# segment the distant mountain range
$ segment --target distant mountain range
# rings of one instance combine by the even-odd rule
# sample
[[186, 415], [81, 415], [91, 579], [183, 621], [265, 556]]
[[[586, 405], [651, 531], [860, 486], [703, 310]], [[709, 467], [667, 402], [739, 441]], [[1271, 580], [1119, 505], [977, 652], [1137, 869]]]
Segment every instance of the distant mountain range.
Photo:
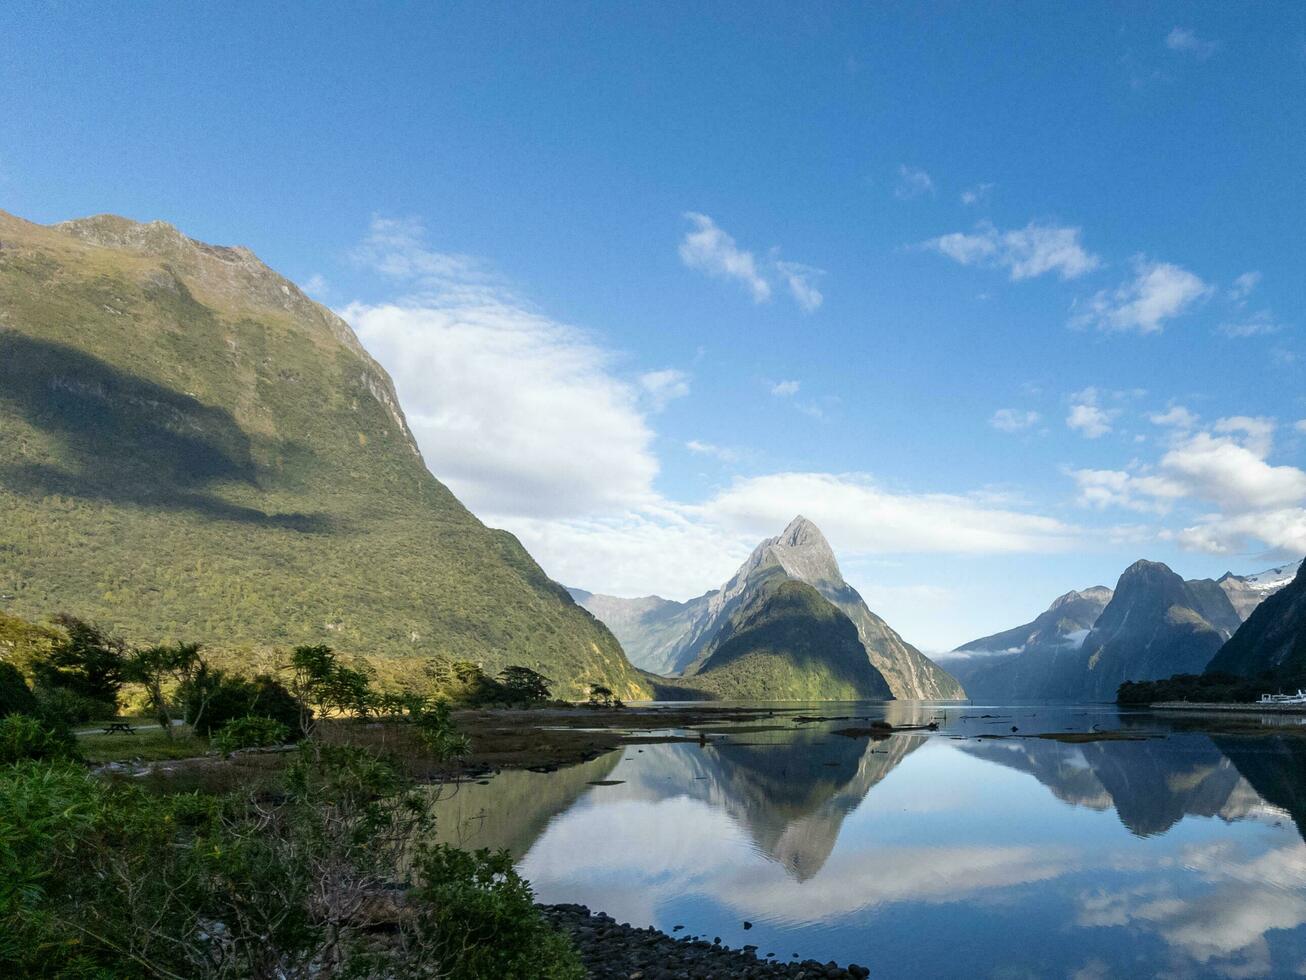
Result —
[[[731, 696], [777, 696], [781, 692], [797, 692], [785, 696], [812, 697], [812, 690], [825, 690], [828, 697], [846, 698], [852, 689], [910, 699], [954, 699], [966, 696], [957, 680], [905, 641], [867, 607], [861, 596], [844, 580], [832, 549], [816, 525], [799, 515], [777, 537], [761, 542], [731, 579], [719, 589], [682, 603], [655, 597], [625, 599], [572, 589], [572, 597], [611, 628], [635, 666], [663, 676], [683, 676], [690, 684], [718, 685], [726, 682], [728, 662]], [[853, 665], [848, 653], [846, 620], [878, 680], [858, 669], [856, 678], [847, 672]], [[780, 587], [786, 582], [803, 584], [809, 588]], [[746, 695], [741, 682], [751, 676]]]
[[1114, 591], [1101, 586], [1064, 595], [1031, 623], [961, 645], [952, 656], [939, 658], [963, 684], [972, 698], [991, 700], [1083, 699], [1112, 700], [1119, 684], [1126, 680], [1154, 680], [1180, 673], [1201, 673], [1254, 609], [1288, 584], [1302, 563], [1292, 563], [1252, 575], [1185, 581], [1162, 563], [1139, 561], [1124, 571]]
[[0, 609], [33, 621], [64, 611], [93, 620], [139, 644], [180, 637], [245, 659], [277, 646], [325, 642], [348, 654], [366, 654], [393, 676], [439, 654], [479, 662], [492, 673], [511, 663], [530, 666], [555, 679], [558, 694], [581, 697], [595, 681], [630, 699], [652, 692], [606, 627], [572, 601], [509, 533], [484, 527], [426, 468], [386, 373], [366, 352], [348, 325], [244, 249], [206, 245], [161, 222], [143, 224], [106, 214], [45, 228], [0, 211]]

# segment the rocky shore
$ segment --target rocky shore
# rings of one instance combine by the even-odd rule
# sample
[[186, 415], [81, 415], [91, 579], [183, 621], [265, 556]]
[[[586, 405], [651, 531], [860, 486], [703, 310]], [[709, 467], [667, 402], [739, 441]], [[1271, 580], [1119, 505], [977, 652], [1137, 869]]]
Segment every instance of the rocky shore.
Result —
[[723, 946], [720, 942], [693, 936], [678, 939], [653, 928], [638, 928], [617, 922], [605, 913], [592, 913], [583, 905], [562, 904], [539, 906], [549, 922], [572, 938], [590, 975], [598, 980], [759, 980], [763, 978], [801, 978], [805, 980], [859, 980], [870, 975], [869, 969], [851, 963], [846, 966], [809, 960], [781, 962], [779, 949], [775, 958], [758, 957], [756, 946], [746, 946], [738, 950]]

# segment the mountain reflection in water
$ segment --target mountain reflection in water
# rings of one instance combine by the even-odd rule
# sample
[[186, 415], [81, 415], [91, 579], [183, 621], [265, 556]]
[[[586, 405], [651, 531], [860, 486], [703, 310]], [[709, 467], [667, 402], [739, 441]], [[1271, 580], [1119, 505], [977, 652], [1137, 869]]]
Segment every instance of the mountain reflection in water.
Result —
[[[673, 926], [779, 954], [867, 963], [877, 976], [1091, 975], [1295, 975], [1306, 966], [1306, 743], [1299, 734], [1206, 735], [1153, 716], [1116, 716], [1114, 710], [1037, 707], [986, 709], [949, 707], [940, 732], [869, 740], [832, 734], [849, 721], [809, 724], [774, 732], [721, 729], [706, 746], [682, 743], [628, 747], [593, 762], [548, 774], [504, 772], [483, 785], [465, 785], [441, 807], [441, 836], [472, 846], [503, 846], [512, 851], [543, 901], [579, 901], [639, 925]], [[1095, 726], [1163, 735], [1145, 740], [1069, 744], [1023, 736]], [[943, 707], [891, 703], [828, 713], [887, 716], [897, 724], [943, 717]]]

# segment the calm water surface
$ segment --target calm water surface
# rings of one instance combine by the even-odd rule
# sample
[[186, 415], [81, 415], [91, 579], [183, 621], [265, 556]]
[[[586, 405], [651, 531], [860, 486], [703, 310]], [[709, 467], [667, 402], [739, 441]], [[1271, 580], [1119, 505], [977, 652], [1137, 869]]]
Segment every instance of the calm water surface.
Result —
[[[1306, 737], [1271, 727], [1263, 737], [1186, 732], [1178, 719], [1092, 706], [964, 707], [903, 704], [812, 706], [812, 713], [944, 722], [937, 734], [898, 734], [881, 741], [840, 737], [832, 730], [865, 721], [794, 724], [792, 716], [776, 717], [783, 731], [716, 728], [707, 747], [683, 743], [634, 747], [552, 774], [504, 772], [485, 785], [465, 785], [441, 807], [441, 834], [469, 846], [508, 847], [544, 902], [579, 902], [628, 922], [757, 945], [760, 953], [860, 962], [880, 977], [961, 976], [1306, 976]], [[1094, 727], [1165, 735], [1144, 740], [1066, 744], [1024, 736]]]

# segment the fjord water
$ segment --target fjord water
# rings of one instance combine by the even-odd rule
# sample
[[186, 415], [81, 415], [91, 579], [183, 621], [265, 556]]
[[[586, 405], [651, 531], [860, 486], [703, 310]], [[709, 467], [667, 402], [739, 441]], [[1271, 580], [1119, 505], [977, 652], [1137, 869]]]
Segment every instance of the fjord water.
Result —
[[[941, 730], [872, 740], [833, 734], [859, 720], [795, 723], [792, 715], [711, 731], [709, 742], [634, 746], [556, 773], [503, 772], [483, 784], [464, 784], [442, 806], [440, 835], [468, 846], [508, 847], [544, 902], [578, 902], [632, 924], [758, 946], [760, 954], [862, 963], [880, 977], [977, 976], [1302, 975], [1306, 964], [1306, 737], [1269, 726], [1265, 735], [1215, 735], [1184, 729], [1184, 720], [1099, 706], [971, 707], [897, 703], [813, 706], [813, 713], [906, 722], [939, 719]], [[1027, 736], [1095, 728], [1158, 736], [1071, 744]]]

